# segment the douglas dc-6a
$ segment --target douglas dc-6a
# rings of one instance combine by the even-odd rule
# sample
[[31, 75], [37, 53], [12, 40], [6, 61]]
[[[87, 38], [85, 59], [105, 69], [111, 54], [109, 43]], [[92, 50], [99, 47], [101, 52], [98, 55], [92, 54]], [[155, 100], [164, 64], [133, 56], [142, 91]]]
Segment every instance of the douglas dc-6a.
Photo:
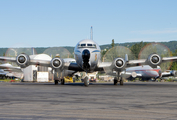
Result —
[[[22, 68], [24, 68], [30, 65], [36, 65], [50, 67], [53, 69], [54, 73], [54, 78], [55, 84], [58, 84], [58, 82], [61, 82], [61, 84], [64, 84], [64, 76], [71, 75], [72, 75], [77, 72], [81, 72], [85, 71], [87, 73], [91, 73], [97, 71], [110, 71], [106, 73], [111, 75], [115, 75], [114, 81], [114, 85], [116, 85], [119, 81], [121, 86], [123, 83], [122, 77], [126, 77], [126, 74], [131, 74], [132, 77], [137, 77], [139, 74], [135, 72], [131, 72], [131, 69], [136, 69], [132, 67], [146, 65], [150, 66], [151, 69], [156, 69], [161, 63], [171, 61], [171, 60], [175, 61], [177, 60], [177, 56], [169, 57], [163, 57], [163, 59], [160, 55], [156, 54], [150, 54], [146, 59], [132, 60], [128, 60], [128, 56], [126, 54], [124, 58], [119, 57], [115, 58], [112, 62], [102, 62], [101, 59], [101, 50], [98, 44], [92, 40], [90, 39], [84, 39], [77, 43], [77, 44], [74, 50], [74, 57], [76, 62], [75, 63], [71, 62], [71, 63], [66, 62], [68, 58], [67, 59], [63, 58], [56, 57], [50, 60], [34, 59], [33, 60], [30, 56], [23, 53], [18, 55], [17, 57], [3, 57], [5, 56], [0, 57], [1, 62], [2, 61], [4, 60], [8, 62], [15, 62]], [[86, 75], [84, 79], [84, 84], [85, 86], [89, 86], [89, 79], [87, 75]], [[157, 76], [161, 77], [161, 72], [155, 72], [157, 73], [156, 78]], [[130, 70], [129, 72], [125, 70]]]

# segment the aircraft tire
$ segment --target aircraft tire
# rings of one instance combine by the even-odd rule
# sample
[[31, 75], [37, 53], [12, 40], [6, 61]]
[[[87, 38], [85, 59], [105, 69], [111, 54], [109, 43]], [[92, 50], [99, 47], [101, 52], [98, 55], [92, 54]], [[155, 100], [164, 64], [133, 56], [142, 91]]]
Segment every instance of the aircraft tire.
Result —
[[65, 84], [65, 80], [63, 79], [61, 79], [61, 85], [64, 85]]
[[89, 79], [90, 78], [86, 77], [84, 79], [84, 84], [87, 88], [89, 85]]
[[58, 85], [58, 80], [54, 80], [55, 85]]
[[117, 85], [118, 80], [116, 79], [118, 78], [114, 78], [114, 85]]
[[121, 77], [120, 81], [120, 85], [123, 85], [123, 81]]
[[73, 78], [73, 83], [75, 83], [75, 78]]

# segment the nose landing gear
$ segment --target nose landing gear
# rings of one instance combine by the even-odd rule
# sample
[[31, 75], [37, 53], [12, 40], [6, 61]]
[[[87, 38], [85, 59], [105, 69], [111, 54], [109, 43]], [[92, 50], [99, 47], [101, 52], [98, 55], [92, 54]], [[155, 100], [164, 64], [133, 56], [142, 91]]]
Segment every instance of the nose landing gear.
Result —
[[84, 79], [84, 84], [87, 88], [89, 85], [89, 79], [87, 75]]

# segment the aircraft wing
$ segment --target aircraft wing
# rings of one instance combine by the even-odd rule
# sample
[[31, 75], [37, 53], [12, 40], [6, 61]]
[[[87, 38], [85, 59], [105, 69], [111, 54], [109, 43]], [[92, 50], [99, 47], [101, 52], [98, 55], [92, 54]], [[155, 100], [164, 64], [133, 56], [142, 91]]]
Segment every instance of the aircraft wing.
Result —
[[[148, 59], [141, 59], [137, 60], [129, 60], [127, 63], [127, 67], [135, 66], [144, 65], [150, 65], [147, 63], [152, 61], [149, 60], [148, 62]], [[173, 57], [165, 57], [161, 58], [161, 62], [168, 62], [173, 61], [177, 61], [177, 57], [175, 56]], [[159, 60], [160, 60], [160, 59], [159, 58]]]
[[[125, 68], [126, 66], [126, 68], [129, 67], [133, 67], [142, 65], [146, 64], [146, 59], [143, 59], [139, 60], [131, 60], [126, 62], [125, 60], [126, 64]], [[98, 70], [106, 70], [113, 69], [114, 65], [115, 67], [116, 61], [112, 61], [114, 62], [103, 62], [98, 65]], [[124, 67], [123, 65], [122, 68]]]
[[0, 67], [0, 69], [3, 69], [4, 71], [15, 72], [22, 72], [22, 69], [19, 67], [12, 66], [11, 64], [7, 63], [3, 64], [1, 64]]
[[162, 62], [168, 62], [173, 61], [177, 61], [177, 56], [173, 56], [175, 57], [164, 57], [162, 58]]
[[162, 63], [164, 62], [177, 61], [177, 56], [171, 57], [165, 57], [161, 58], [158, 54], [153, 54], [149, 55], [147, 59], [132, 60], [128, 60], [128, 58], [126, 54], [125, 59], [121, 58], [119, 58], [119, 57], [115, 59], [111, 62], [103, 62], [98, 65], [98, 70], [102, 70], [101, 69], [108, 73], [114, 70], [115, 71], [116, 71], [120, 72], [124, 70], [125, 68], [138, 66], [143, 65], [148, 65], [152, 67], [153, 68], [157, 68], [157, 66], [158, 66]]
[[174, 70], [169, 70], [161, 73], [163, 74], [160, 76], [165, 77], [173, 76], [176, 77], [177, 76], [177, 72]]
[[[24, 62], [28, 62], [28, 64], [33, 65], [38, 65], [45, 66], [49, 67], [50, 65], [50, 60], [34, 59], [30, 59], [31, 56], [27, 56], [29, 57], [28, 59], [25, 55], [25, 59]], [[13, 57], [0, 57], [0, 61], [11, 62], [17, 62], [17, 58]], [[27, 61], [28, 60], [30, 61]]]
[[[144, 65], [150, 65], [151, 67], [156, 66], [162, 63], [163, 62], [177, 61], [177, 56], [171, 57], [165, 57], [161, 58], [159, 55], [155, 54], [154, 56], [152, 55], [151, 57], [151, 55], [146, 59], [133, 60], [129, 60], [127, 63], [127, 67], [135, 66]], [[158, 62], [157, 60], [157, 64], [155, 63], [156, 61], [154, 60], [153, 62], [153, 56], [154, 58], [155, 59], [156, 59], [155, 57], [157, 57]]]
[[51, 67], [50, 64], [51, 60], [47, 60], [37, 59], [30, 59], [29, 64], [30, 65], [43, 66], [47, 67]]
[[[83, 71], [77, 64], [75, 61], [75, 59], [71, 58], [61, 59], [63, 58], [56, 58], [58, 57], [48, 60], [46, 60], [42, 58], [38, 59], [34, 59], [33, 55], [27, 56], [29, 55], [23, 54], [21, 54], [16, 57], [0, 57], [0, 61], [10, 62], [14, 62], [22, 68], [24, 68], [30, 65], [43, 66], [48, 67], [52, 67], [54, 69], [60, 69], [64, 70], [64, 69], [68, 70], [79, 71]], [[11, 66], [11, 67], [8, 68], [10, 69], [15, 69], [15, 68]], [[4, 66], [4, 68], [7, 68], [7, 66]]]
[[[146, 59], [141, 59], [139, 60], [131, 60], [127, 61], [127, 66], [126, 64], [127, 67], [138, 66], [141, 64], [142, 65], [146, 63]], [[99, 64], [100, 69], [102, 66], [104, 68], [109, 67], [114, 63], [112, 62], [103, 62]]]
[[16, 58], [14, 57], [6, 57], [2, 56], [4, 57], [0, 57], [0, 61], [12, 62], [16, 62]]
[[146, 63], [146, 59], [142, 59], [138, 60], [129, 60], [127, 63], [127, 67], [135, 66], [144, 65]]
[[[39, 59], [33, 59], [33, 57], [25, 54], [21, 54], [16, 57], [0, 57], [0, 61], [12, 62], [16, 62], [21, 68], [24, 68], [28, 66], [29, 65], [33, 65], [51, 67], [54, 69], [58, 69], [62, 70], [66, 69], [76, 71], [83, 71], [77, 64], [76, 62], [72, 62], [76, 60], [71, 58], [67, 59], [57, 58], [58, 57], [51, 59], [53, 60], [46, 60], [41, 58]], [[117, 58], [115, 59], [111, 62], [103, 62], [99, 64], [95, 70], [96, 71], [107, 71], [109, 72], [116, 71], [120, 72], [124, 70], [125, 68], [130, 67], [144, 65], [148, 65], [154, 68], [161, 64], [163, 62], [167, 62], [173, 60], [173, 61], [177, 61], [177, 56], [171, 57], [166, 57], [162, 58], [157, 54], [152, 54], [146, 59], [132, 60], [128, 60], [128, 57], [125, 57], [125, 59], [121, 58]]]

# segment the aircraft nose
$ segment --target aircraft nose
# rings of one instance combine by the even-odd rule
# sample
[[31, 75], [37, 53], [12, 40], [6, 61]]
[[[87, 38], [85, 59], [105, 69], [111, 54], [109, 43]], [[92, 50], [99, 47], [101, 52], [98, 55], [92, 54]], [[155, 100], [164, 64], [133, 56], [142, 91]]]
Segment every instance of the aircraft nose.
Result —
[[89, 60], [90, 56], [90, 51], [88, 49], [84, 49], [86, 50], [83, 50], [82, 55], [83, 60]]

